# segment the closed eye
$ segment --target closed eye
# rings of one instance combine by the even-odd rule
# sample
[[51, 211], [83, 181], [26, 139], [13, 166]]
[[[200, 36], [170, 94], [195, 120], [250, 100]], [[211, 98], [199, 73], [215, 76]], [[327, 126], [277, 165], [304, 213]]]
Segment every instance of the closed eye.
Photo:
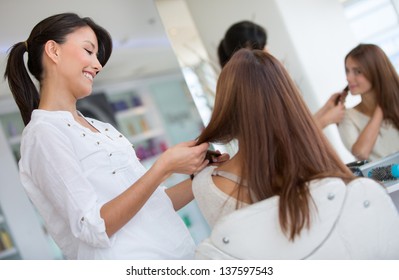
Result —
[[85, 49], [88, 54], [91, 55], [93, 54], [93, 52], [87, 49]]

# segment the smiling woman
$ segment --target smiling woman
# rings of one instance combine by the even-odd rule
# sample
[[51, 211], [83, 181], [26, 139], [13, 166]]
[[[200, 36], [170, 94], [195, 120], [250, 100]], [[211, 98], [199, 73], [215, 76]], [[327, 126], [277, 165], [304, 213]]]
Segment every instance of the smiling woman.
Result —
[[[77, 110], [77, 101], [92, 93], [93, 80], [106, 64], [112, 52], [112, 42], [110, 34], [90, 18], [83, 18], [74, 13], [61, 13], [45, 18], [33, 28], [27, 40], [14, 44], [10, 51], [5, 73], [10, 89], [19, 108], [25, 125], [21, 141], [20, 175], [23, 187], [42, 217], [48, 231], [67, 259], [186, 259], [194, 257], [194, 242], [183, 221], [176, 212], [192, 200], [191, 180], [187, 179], [167, 189], [159, 185], [174, 173], [193, 174], [203, 169], [210, 161], [204, 160], [208, 143], [196, 146], [194, 141], [184, 142], [165, 150], [148, 170], [139, 161], [132, 143], [111, 124], [87, 117]], [[40, 83], [38, 92], [29, 73]], [[28, 54], [27, 64], [28, 72], [24, 62], [24, 53]]]
[[[71, 100], [71, 92], [76, 100], [91, 93], [93, 76], [97, 74], [107, 62], [112, 51], [112, 41], [108, 32], [88, 18], [81, 19], [72, 14], [65, 14], [51, 17], [37, 24], [26, 41], [15, 44], [10, 52], [5, 74], [25, 124], [29, 123], [33, 109], [39, 108], [39, 100], [41, 99], [40, 109], [45, 109], [74, 111], [67, 102]], [[27, 78], [23, 57], [24, 52], [28, 52], [28, 60], [27, 64], [30, 72], [41, 84], [40, 95], [32, 81]], [[58, 87], [58, 83], [70, 88], [59, 91], [57, 95], [52, 94], [53, 89]], [[57, 108], [51, 108], [54, 99], [65, 100], [65, 104], [59, 104]], [[61, 31], [54, 27], [55, 24], [65, 25]], [[75, 87], [84, 81], [85, 88]], [[91, 77], [88, 84], [87, 73]], [[77, 60], [70, 60], [73, 56]], [[76, 78], [77, 83], [73, 84]], [[42, 34], [44, 29], [46, 33]]]

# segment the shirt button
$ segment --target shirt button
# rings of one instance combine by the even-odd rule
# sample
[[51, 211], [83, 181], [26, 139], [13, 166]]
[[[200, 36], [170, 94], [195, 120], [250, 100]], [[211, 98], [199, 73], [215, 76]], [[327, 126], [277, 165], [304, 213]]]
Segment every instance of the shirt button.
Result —
[[122, 138], [123, 137], [120, 133], [119, 137]]
[[224, 237], [222, 240], [224, 244], [227, 244], [231, 241], [226, 237]]
[[116, 174], [116, 171], [113, 171], [112, 174]]

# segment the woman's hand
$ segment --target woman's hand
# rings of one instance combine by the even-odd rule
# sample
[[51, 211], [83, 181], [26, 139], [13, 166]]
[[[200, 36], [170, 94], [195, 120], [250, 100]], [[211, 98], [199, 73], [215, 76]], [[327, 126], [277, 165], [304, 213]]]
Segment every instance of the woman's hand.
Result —
[[173, 173], [192, 174], [198, 172], [207, 166], [209, 162], [208, 160], [204, 160], [206, 152], [209, 146], [209, 143], [203, 143], [197, 146], [196, 141], [192, 141], [184, 142], [174, 146], [165, 151], [161, 156], [154, 164], [162, 167], [169, 177]]
[[219, 155], [211, 155], [211, 159], [213, 159], [210, 161], [211, 165], [219, 165], [229, 160], [230, 158], [229, 154], [226, 153], [220, 154], [220, 152], [219, 150], [216, 150], [217, 153], [219, 153]]
[[346, 109], [344, 105], [340, 100], [337, 105], [336, 105], [330, 109], [325, 113], [325, 119], [327, 124], [331, 124], [334, 123], [339, 124], [342, 120], [344, 118]]
[[331, 124], [336, 123], [340, 123], [345, 115], [345, 107], [344, 105], [347, 94], [344, 90], [343, 92], [333, 93], [324, 105], [319, 111], [315, 113], [314, 118], [319, 127], [322, 129]]

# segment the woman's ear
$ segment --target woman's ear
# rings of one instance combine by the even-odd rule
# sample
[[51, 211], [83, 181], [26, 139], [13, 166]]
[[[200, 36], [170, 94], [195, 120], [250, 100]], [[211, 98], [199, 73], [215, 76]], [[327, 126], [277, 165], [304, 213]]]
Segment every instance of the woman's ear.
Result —
[[44, 46], [44, 52], [53, 62], [57, 63], [59, 56], [59, 44], [52, 40], [48, 40]]

